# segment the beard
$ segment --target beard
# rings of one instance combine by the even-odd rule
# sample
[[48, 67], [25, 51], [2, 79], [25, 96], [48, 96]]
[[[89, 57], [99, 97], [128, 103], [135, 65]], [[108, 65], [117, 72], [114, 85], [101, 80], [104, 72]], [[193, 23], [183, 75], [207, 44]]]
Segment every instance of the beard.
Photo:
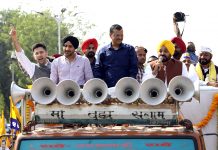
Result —
[[199, 63], [202, 65], [206, 65], [210, 63], [211, 61], [211, 59], [207, 60], [208, 59], [199, 59]]
[[173, 57], [174, 58], [178, 60], [180, 60], [180, 59], [182, 55], [182, 53], [178, 51], [175, 51]]
[[162, 62], [166, 62], [170, 60], [170, 57], [164, 56], [166, 55], [161, 55], [162, 59]]
[[66, 58], [70, 57], [74, 55], [74, 51], [64, 51], [64, 55]]
[[89, 52], [88, 52], [86, 56], [88, 57], [86, 58], [94, 58], [95, 56], [95, 52], [91, 51]]

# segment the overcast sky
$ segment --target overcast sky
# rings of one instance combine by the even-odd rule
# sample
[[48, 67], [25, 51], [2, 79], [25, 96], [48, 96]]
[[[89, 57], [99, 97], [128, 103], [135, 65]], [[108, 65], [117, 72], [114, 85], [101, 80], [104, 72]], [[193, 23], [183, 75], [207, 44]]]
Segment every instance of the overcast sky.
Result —
[[[84, 39], [91, 37], [99, 38], [104, 31], [105, 35], [99, 43], [106, 43], [110, 42], [109, 33], [109, 29], [111, 25], [117, 23], [124, 27], [124, 42], [131, 44], [134, 46], [141, 45], [147, 48], [149, 52], [147, 55], [156, 54], [156, 48], [160, 41], [166, 39], [170, 39], [175, 36], [173, 29], [172, 17], [175, 12], [181, 11], [187, 14], [184, 32], [183, 37], [184, 42], [193, 41], [198, 49], [201, 45], [211, 47], [214, 54], [214, 58], [218, 56], [218, 18], [217, 20], [218, 10], [215, 4], [215, 0], [181, 0], [167, 0], [163, 1], [159, 0], [150, 0], [152, 1], [144, 0], [30, 0], [0, 0], [0, 9], [11, 8], [17, 8], [19, 7], [23, 10], [32, 10], [41, 11], [50, 8], [54, 13], [58, 14], [62, 8], [72, 9], [74, 6], [78, 6], [78, 12], [84, 12], [79, 14], [89, 21], [96, 24], [96, 28], [91, 31]], [[184, 23], [180, 23], [180, 29], [182, 30]], [[218, 63], [218, 59], [213, 59], [217, 65]]]

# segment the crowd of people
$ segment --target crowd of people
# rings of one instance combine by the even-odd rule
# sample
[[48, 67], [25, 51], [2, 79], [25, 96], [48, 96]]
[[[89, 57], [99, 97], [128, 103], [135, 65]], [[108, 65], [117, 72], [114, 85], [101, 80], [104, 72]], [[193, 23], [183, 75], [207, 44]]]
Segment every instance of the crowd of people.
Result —
[[160, 78], [167, 86], [171, 79], [176, 76], [181, 75], [188, 77], [194, 82], [198, 82], [202, 85], [205, 85], [218, 87], [218, 67], [213, 63], [212, 58], [213, 54], [211, 49], [208, 47], [202, 47], [199, 50], [199, 55], [196, 54], [195, 46], [193, 42], [188, 42], [187, 47], [180, 34], [177, 22], [173, 20], [176, 36], [171, 39], [165, 39], [158, 44], [157, 49], [157, 55], [150, 56], [146, 63], [146, 55], [148, 51], [144, 46], [133, 46], [129, 44], [123, 43], [123, 29], [121, 25], [115, 24], [110, 27], [109, 33], [111, 40], [108, 44], [98, 49], [98, 41], [94, 38], [85, 40], [81, 46], [82, 51], [84, 55], [78, 54], [77, 50], [79, 46], [79, 42], [78, 38], [70, 35], [64, 37], [62, 41], [63, 49], [63, 55], [54, 55], [54, 59], [51, 63], [48, 58], [48, 51], [45, 45], [41, 43], [36, 43], [32, 48], [33, 56], [36, 62], [36, 63], [31, 62], [25, 54], [21, 46], [17, 37], [16, 30], [13, 26], [10, 33], [18, 61], [22, 67], [32, 80], [33, 82], [40, 77], [47, 77], [54, 81], [57, 84], [64, 80], [70, 79], [78, 83], [81, 87], [90, 79], [95, 78], [99, 78], [105, 81], [108, 87], [114, 87], [119, 80], [124, 77], [131, 77], [136, 79], [140, 83], [149, 78]]
[[98, 49], [98, 41], [94, 38], [85, 40], [81, 45], [83, 55], [79, 54], [77, 50], [80, 44], [78, 38], [70, 35], [63, 38], [62, 42], [63, 50], [63, 54], [54, 54], [52, 61], [50, 61], [46, 45], [39, 43], [34, 44], [32, 48], [33, 58], [35, 59], [36, 63], [31, 62], [24, 52], [25, 52], [22, 48], [17, 37], [16, 29], [12, 27], [10, 34], [15, 50], [16, 57], [20, 65], [29, 76], [33, 82], [39, 78], [43, 77], [47, 77], [57, 84], [64, 80], [72, 80], [78, 83], [82, 87], [89, 79], [96, 78], [100, 78], [106, 83], [109, 88], [114, 87], [119, 80], [124, 77], [131, 77], [136, 79], [140, 83], [141, 83], [150, 78], [157, 78], [163, 81], [167, 85], [176, 76], [182, 75], [188, 77], [193, 83], [198, 82], [202, 86], [211, 86], [218, 87], [218, 66], [215, 65], [212, 60], [213, 54], [212, 50], [208, 47], [203, 46], [197, 51], [194, 42], [188, 42], [186, 47], [179, 30], [177, 22], [173, 20], [176, 36], [171, 39], [164, 39], [157, 44], [157, 54], [147, 57], [148, 50], [143, 45], [133, 46], [129, 44], [123, 43], [123, 29], [121, 25], [115, 24], [110, 27], [109, 33], [111, 40], [108, 44]]

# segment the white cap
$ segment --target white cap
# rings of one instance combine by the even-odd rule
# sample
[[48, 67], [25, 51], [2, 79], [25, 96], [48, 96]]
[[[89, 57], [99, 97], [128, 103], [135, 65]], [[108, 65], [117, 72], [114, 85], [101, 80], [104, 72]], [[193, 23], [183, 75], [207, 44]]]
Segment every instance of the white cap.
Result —
[[201, 45], [200, 52], [207, 52], [212, 54], [212, 50], [208, 47], [202, 46]]

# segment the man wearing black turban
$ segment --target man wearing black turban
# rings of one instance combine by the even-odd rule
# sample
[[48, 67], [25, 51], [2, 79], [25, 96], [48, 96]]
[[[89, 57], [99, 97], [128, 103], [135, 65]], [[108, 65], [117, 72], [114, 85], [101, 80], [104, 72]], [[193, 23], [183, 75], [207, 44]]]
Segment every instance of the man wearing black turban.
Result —
[[77, 49], [79, 45], [79, 41], [76, 37], [72, 36], [66, 36], [63, 40], [63, 48], [64, 56], [61, 56], [57, 58], [52, 62], [51, 69], [51, 73], [50, 78], [57, 84], [62, 81], [67, 79], [72, 80], [76, 82], [80, 85], [82, 86], [87, 81], [92, 78], [93, 78], [93, 74], [91, 68], [88, 58], [78, 55], [77, 56], [76, 49]]
[[[75, 57], [75, 51], [78, 47], [79, 45], [79, 41], [76, 37], [70, 36], [66, 36], [63, 40], [63, 49], [65, 57], [69, 59], [74, 59]], [[71, 49], [73, 45], [74, 49], [73, 50]]]

